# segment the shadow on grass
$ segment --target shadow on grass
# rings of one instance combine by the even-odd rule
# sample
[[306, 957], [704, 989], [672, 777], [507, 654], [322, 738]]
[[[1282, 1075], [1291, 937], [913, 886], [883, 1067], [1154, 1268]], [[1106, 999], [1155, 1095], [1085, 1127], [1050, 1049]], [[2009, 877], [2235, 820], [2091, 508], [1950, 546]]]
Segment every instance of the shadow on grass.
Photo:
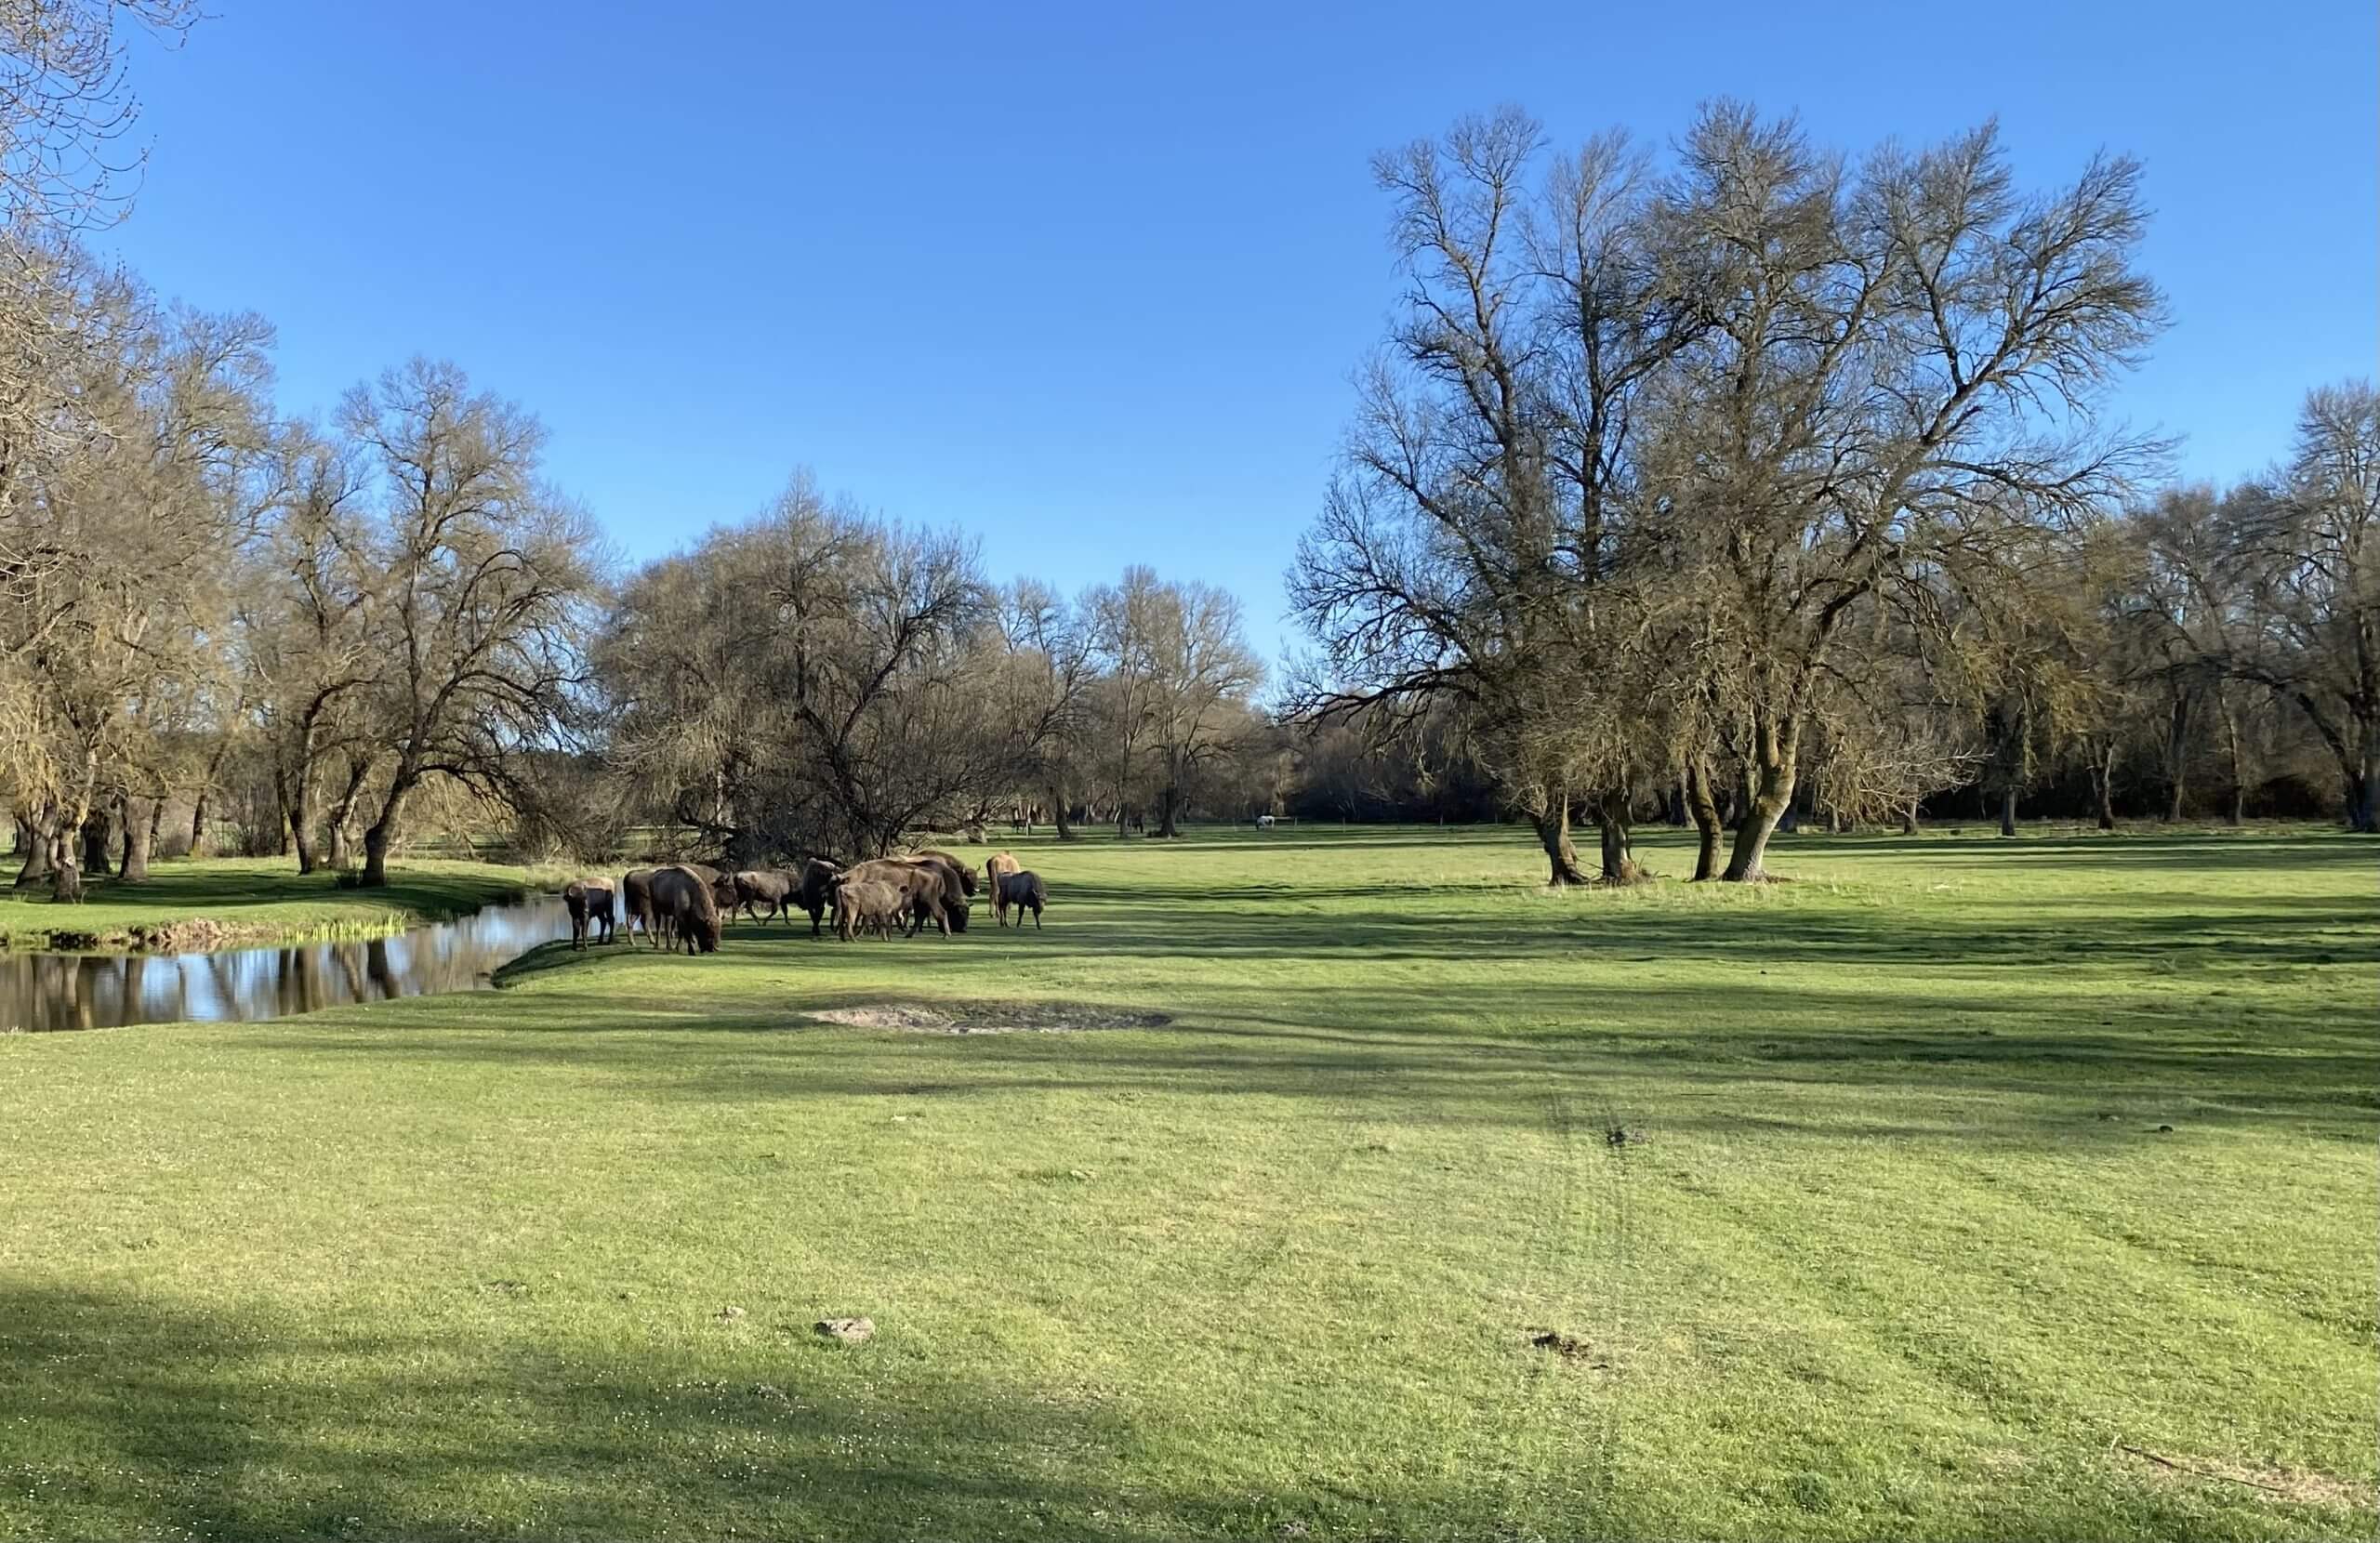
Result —
[[[517, 1282], [456, 1286], [498, 1320], [456, 1334], [348, 1332], [322, 1316], [207, 1314], [107, 1290], [0, 1286], [0, 1384], [10, 1391], [0, 1436], [0, 1532], [39, 1537], [375, 1538], [760, 1536], [1156, 1539], [1283, 1536], [1283, 1519], [1329, 1521], [1334, 1535], [1488, 1536], [1500, 1532], [1501, 1485], [1402, 1493], [1390, 1474], [1370, 1500], [1290, 1472], [1266, 1474], [1283, 1493], [1167, 1494], [1133, 1458], [1144, 1440], [1113, 1391], [991, 1384], [948, 1369], [891, 1323], [866, 1347], [829, 1345], [800, 1322], [712, 1323], [707, 1303], [648, 1309], [703, 1322], [693, 1339], [639, 1325], [627, 1308], [567, 1310]], [[1137, 1392], [1162, 1405], [1170, 1390], [1152, 1386]]]
[[253, 1031], [259, 1048], [369, 1057], [418, 1064], [560, 1065], [621, 1078], [633, 1095], [755, 1105], [906, 1094], [924, 1085], [941, 1096], [1259, 1097], [1347, 1110], [1394, 1104], [1401, 1120], [1533, 1126], [1557, 1089], [1616, 1122], [1715, 1129], [1918, 1135], [1960, 1142], [2120, 1146], [2154, 1130], [2135, 1114], [2158, 1109], [2205, 1127], [2283, 1127], [2368, 1138], [2380, 1105], [2380, 1051], [2364, 1030], [2316, 1010], [2261, 1014], [2257, 1026], [2177, 1026], [2159, 1009], [2109, 1009], [2103, 1026], [2056, 1028], [1986, 989], [1902, 996], [1889, 1004], [1907, 1026], [1872, 1028], [1874, 996], [1790, 988], [1639, 988], [1596, 1009], [1626, 1023], [1564, 1017], [1536, 986], [1471, 990], [1456, 1004], [1386, 990], [1248, 991], [1246, 1007], [1190, 1009], [1169, 1029], [961, 1035], [845, 1029], [807, 1016], [824, 1009], [940, 996], [931, 991], [840, 985], [777, 1002], [738, 998], [726, 1007], [607, 1000], [596, 1020], [581, 999], [538, 996], [492, 1003], [488, 1022], [431, 1027], [387, 1014], [366, 1035], [289, 1022]]
[[[165, 863], [152, 867], [148, 880], [131, 884], [114, 878], [92, 880], [86, 889], [86, 904], [154, 906], [160, 914], [223, 915], [249, 905], [297, 903], [368, 905], [412, 912], [430, 918], [451, 917], [510, 897], [528, 889], [525, 873], [518, 882], [486, 875], [438, 873], [395, 866], [389, 885], [374, 889], [341, 888], [331, 871], [300, 876], [292, 869], [241, 868], [212, 863]], [[0, 899], [46, 903], [46, 890], [0, 890]], [[69, 918], [77, 907], [60, 906], [57, 914]]]

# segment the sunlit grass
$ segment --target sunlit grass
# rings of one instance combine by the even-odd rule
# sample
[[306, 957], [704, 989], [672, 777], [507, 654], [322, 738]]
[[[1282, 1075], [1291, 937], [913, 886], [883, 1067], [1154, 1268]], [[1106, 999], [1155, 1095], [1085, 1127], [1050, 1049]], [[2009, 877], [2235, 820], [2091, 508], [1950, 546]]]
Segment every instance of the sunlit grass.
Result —
[[[2373, 1038], [2374, 847], [2323, 834], [1781, 840], [1782, 885], [1547, 894], [1515, 834], [1306, 830], [1030, 849], [1052, 892], [1047, 929], [847, 946], [740, 923], [714, 958], [543, 949], [497, 994], [405, 1001], [273, 1022], [0, 1039], [0, 1536], [1582, 1537], [2367, 1537], [2373, 1532], [2380, 1054]], [[815, 1009], [990, 1001], [1170, 1013], [1162, 1030], [951, 1036], [819, 1025]], [[873, 1343], [829, 1346], [810, 1325], [849, 1312], [876, 1319]], [[1687, 872], [1692, 855], [1664, 835], [1653, 866]]]

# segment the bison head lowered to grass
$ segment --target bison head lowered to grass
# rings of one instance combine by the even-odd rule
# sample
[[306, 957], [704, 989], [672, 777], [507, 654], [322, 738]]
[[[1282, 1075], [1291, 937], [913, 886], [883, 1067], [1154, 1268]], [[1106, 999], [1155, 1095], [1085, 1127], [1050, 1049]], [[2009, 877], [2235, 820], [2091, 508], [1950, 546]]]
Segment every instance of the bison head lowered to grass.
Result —
[[651, 915], [675, 939], [684, 943], [687, 953], [716, 953], [720, 939], [721, 920], [714, 896], [714, 882], [691, 865], [672, 864], [653, 870], [646, 881]]

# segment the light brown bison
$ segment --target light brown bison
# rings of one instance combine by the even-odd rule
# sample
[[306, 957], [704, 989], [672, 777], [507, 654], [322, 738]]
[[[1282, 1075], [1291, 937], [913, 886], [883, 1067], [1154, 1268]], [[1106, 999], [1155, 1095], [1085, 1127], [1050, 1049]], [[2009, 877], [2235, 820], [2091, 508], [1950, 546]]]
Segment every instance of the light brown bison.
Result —
[[798, 884], [795, 903], [812, 918], [813, 938], [821, 935], [821, 922], [826, 911], [836, 905], [836, 886], [846, 871], [840, 865], [826, 859], [812, 858], [804, 863]]
[[915, 926], [920, 927], [931, 921], [943, 935], [966, 930], [968, 911], [964, 895], [953, 885], [944, 863], [926, 860], [879, 859], [859, 864], [850, 870], [850, 876], [863, 881], [890, 883], [902, 893]]
[[957, 877], [961, 893], [970, 898], [976, 893], [976, 881], [972, 866], [961, 863], [946, 851], [929, 849], [915, 851], [909, 854], [909, 861], [935, 861], [946, 865]]
[[[800, 882], [798, 877], [781, 870], [740, 870], [730, 876], [734, 892], [729, 920], [739, 908], [756, 921], [774, 921], [788, 908]], [[769, 907], [769, 915], [764, 919], [759, 913], [761, 905]]]
[[600, 930], [599, 942], [607, 943], [614, 941], [615, 891], [611, 879], [600, 877], [576, 880], [565, 887], [563, 897], [572, 925], [573, 949], [578, 951], [586, 948], [590, 922]]
[[986, 859], [985, 865], [987, 890], [994, 900], [997, 920], [1005, 925], [1004, 917], [998, 904], [1000, 881], [1003, 877], [1021, 871], [1022, 865], [1011, 852], [1003, 851], [993, 854]]
[[682, 943], [688, 954], [717, 952], [721, 923], [712, 886], [693, 865], [672, 864], [654, 869], [648, 879], [649, 913], [660, 920], [669, 937]]
[[847, 874], [835, 880], [833, 903], [836, 914], [836, 936], [846, 943], [868, 931], [889, 939], [892, 930], [900, 927], [908, 911], [908, 900], [899, 886], [884, 879], [868, 879]]
[[996, 915], [1005, 925], [1005, 914], [1012, 905], [1018, 910], [1017, 924], [1021, 928], [1024, 911], [1029, 909], [1034, 916], [1037, 930], [1040, 930], [1042, 914], [1047, 903], [1046, 889], [1038, 875], [1027, 869], [1000, 877], [994, 897]]

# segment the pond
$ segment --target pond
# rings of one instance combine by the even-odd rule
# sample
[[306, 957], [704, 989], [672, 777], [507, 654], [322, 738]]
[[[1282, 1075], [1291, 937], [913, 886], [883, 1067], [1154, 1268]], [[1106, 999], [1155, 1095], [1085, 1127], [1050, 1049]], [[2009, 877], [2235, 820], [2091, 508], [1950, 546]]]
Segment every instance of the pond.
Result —
[[545, 941], [569, 936], [568, 914], [560, 899], [549, 896], [488, 907], [469, 916], [381, 938], [178, 954], [88, 955], [0, 952], [0, 1032], [46, 1032], [194, 1021], [260, 1021], [383, 999], [487, 988], [493, 970]]

